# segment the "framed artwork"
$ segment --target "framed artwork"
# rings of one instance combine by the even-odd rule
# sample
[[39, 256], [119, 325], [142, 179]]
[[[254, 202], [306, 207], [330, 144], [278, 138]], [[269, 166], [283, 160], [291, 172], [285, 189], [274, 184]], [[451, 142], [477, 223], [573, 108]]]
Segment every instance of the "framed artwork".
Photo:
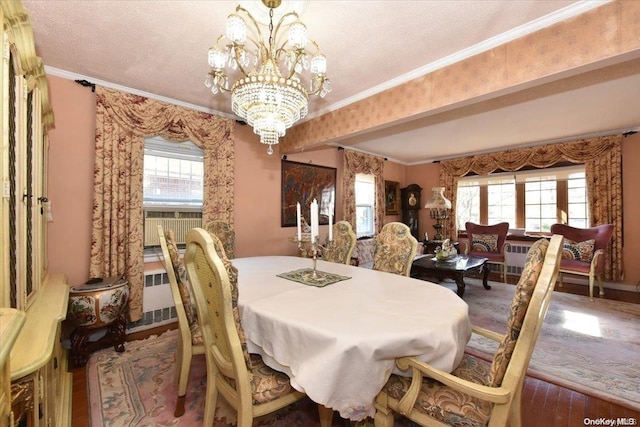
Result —
[[301, 204], [301, 215], [310, 224], [310, 205], [313, 200], [317, 200], [319, 207], [319, 225], [327, 225], [330, 210], [335, 220], [335, 213], [336, 168], [315, 165], [308, 163], [304, 163], [282, 160], [281, 166], [282, 174], [281, 217], [281, 227], [295, 227], [297, 223], [297, 202]]
[[400, 197], [399, 182], [391, 181], [385, 181], [385, 215], [396, 215], [400, 214]]

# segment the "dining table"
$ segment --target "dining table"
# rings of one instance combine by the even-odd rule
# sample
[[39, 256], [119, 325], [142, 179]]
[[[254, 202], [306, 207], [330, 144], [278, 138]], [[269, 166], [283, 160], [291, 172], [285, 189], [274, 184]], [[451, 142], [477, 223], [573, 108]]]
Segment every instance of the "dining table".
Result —
[[238, 270], [239, 310], [249, 352], [260, 354], [267, 365], [288, 375], [294, 388], [305, 393], [313, 401], [339, 412], [342, 418], [360, 421], [375, 414], [375, 398], [392, 372], [402, 375], [409, 373], [399, 371], [395, 363], [396, 357], [415, 356], [439, 369], [451, 372], [460, 362], [471, 333], [467, 304], [449, 289], [430, 282], [376, 270], [318, 260], [315, 273], [328, 280], [307, 280], [312, 269], [312, 259], [292, 256], [259, 256], [233, 259], [233, 264]]

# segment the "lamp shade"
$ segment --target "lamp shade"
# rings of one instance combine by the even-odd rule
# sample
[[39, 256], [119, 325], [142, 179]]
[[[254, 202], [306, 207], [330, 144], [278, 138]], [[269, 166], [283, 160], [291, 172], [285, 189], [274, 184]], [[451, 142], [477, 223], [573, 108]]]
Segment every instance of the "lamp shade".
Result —
[[432, 190], [433, 193], [431, 198], [425, 203], [425, 208], [429, 209], [440, 210], [447, 210], [451, 209], [451, 201], [447, 199], [444, 195], [444, 187], [433, 187]]

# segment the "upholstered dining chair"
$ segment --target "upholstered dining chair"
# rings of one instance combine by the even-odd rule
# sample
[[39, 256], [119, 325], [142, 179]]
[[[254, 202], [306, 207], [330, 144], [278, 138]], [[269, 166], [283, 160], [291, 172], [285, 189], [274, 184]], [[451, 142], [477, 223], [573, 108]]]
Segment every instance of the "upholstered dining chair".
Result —
[[504, 283], [507, 283], [507, 267], [505, 257], [510, 244], [506, 239], [509, 227], [509, 222], [503, 222], [491, 225], [486, 225], [476, 224], [472, 222], [466, 222], [465, 226], [468, 240], [465, 244], [465, 254], [472, 256], [487, 258], [489, 263], [500, 265]]
[[226, 254], [229, 259], [235, 258], [235, 232], [233, 228], [231, 228], [227, 222], [220, 220], [215, 220], [207, 223], [204, 227], [204, 229], [211, 233], [216, 235], [223, 243]]
[[417, 240], [412, 236], [409, 228], [406, 224], [398, 222], [391, 222], [384, 225], [375, 239], [373, 269], [397, 274], [409, 276], [412, 263], [416, 255], [418, 244]]
[[329, 243], [323, 253], [322, 260], [350, 265], [352, 254], [356, 245], [356, 235], [354, 232], [350, 223], [346, 221], [338, 221], [333, 227], [333, 240]]
[[[185, 258], [188, 276], [192, 286], [205, 343], [207, 378], [204, 419], [204, 426], [213, 426], [217, 398], [219, 393], [237, 412], [237, 427], [251, 427], [254, 418], [276, 411], [303, 398], [305, 394], [295, 390], [286, 375], [267, 366], [259, 355], [248, 353], [237, 305], [238, 299], [238, 271], [226, 256], [221, 240], [200, 227], [188, 231]], [[330, 426], [332, 411], [319, 407], [321, 426]]]
[[527, 368], [550, 302], [558, 272], [563, 238], [559, 235], [553, 235], [551, 240], [541, 239], [535, 242], [528, 252], [522, 274], [516, 286], [507, 321], [507, 329], [504, 335], [474, 326], [472, 332], [499, 342], [499, 346], [492, 361], [488, 362], [465, 353], [458, 367], [451, 373], [441, 371], [414, 357], [405, 357], [395, 360], [398, 368], [409, 373], [409, 377], [392, 374], [376, 399], [375, 427], [393, 427], [393, 412], [401, 414], [422, 426], [444, 426], [448, 425], [471, 426], [521, 426], [521, 395]]
[[184, 407], [192, 357], [195, 355], [204, 354], [204, 343], [201, 329], [198, 323], [197, 315], [191, 301], [191, 291], [186, 276], [186, 272], [180, 258], [173, 230], [164, 231], [162, 225], [158, 225], [157, 230], [163, 257], [163, 262], [169, 282], [171, 293], [176, 310], [179, 336], [176, 359], [175, 380], [178, 385], [178, 397], [173, 416], [178, 417], [184, 415]]
[[593, 292], [594, 282], [597, 280], [599, 288], [599, 295], [603, 297], [604, 293], [602, 282], [602, 273], [604, 269], [605, 253], [611, 239], [613, 231], [613, 224], [606, 224], [589, 228], [578, 228], [563, 224], [556, 223], [552, 225], [550, 229], [553, 234], [562, 234], [565, 238], [560, 267], [559, 282], [559, 286], [562, 286], [563, 273], [589, 277], [589, 297], [593, 302]]

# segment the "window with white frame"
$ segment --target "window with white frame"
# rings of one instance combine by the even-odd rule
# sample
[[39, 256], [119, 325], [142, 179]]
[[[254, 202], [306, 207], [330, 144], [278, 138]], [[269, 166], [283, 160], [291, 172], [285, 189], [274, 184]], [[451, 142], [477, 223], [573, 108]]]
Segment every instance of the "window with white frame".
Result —
[[368, 174], [356, 174], [355, 181], [356, 221], [356, 237], [372, 236], [374, 234], [375, 218], [375, 176]]
[[501, 222], [508, 222], [511, 224], [515, 224], [516, 204], [516, 196], [515, 179], [508, 177], [501, 177], [503, 178], [490, 180], [488, 183], [487, 190], [488, 197], [487, 201], [488, 211], [488, 223], [493, 224]]
[[197, 210], [201, 210], [203, 201], [203, 180], [204, 176], [203, 159], [203, 151], [190, 141], [178, 143], [166, 140], [160, 137], [145, 139], [144, 161], [143, 202], [145, 209], [163, 208]]
[[464, 224], [468, 221], [476, 223], [480, 223], [480, 182], [476, 180], [461, 180], [458, 184], [456, 213], [457, 221], [460, 228], [464, 229]]
[[589, 223], [585, 173], [584, 165], [571, 166], [492, 174], [485, 176], [471, 176], [461, 178], [458, 183], [456, 214], [458, 228], [463, 230], [466, 221], [489, 224], [506, 221], [510, 223], [510, 228], [523, 228], [528, 232], [549, 232], [551, 224], [559, 222], [578, 227], [587, 227]]

